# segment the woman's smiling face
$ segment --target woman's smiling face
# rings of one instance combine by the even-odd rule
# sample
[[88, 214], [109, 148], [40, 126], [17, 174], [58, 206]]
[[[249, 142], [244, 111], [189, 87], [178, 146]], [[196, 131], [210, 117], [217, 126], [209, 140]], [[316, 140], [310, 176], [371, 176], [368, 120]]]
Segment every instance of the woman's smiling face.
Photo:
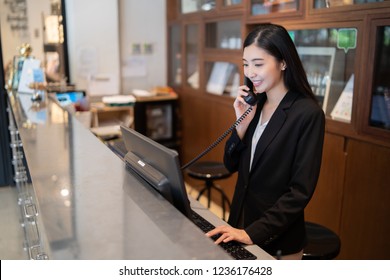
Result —
[[283, 71], [282, 71], [285, 67], [284, 62], [278, 62], [275, 57], [266, 52], [264, 49], [260, 48], [253, 44], [245, 48], [244, 47], [243, 55], [244, 75], [249, 78], [252, 82], [257, 92], [272, 92], [272, 89], [282, 87], [284, 86], [283, 79]]

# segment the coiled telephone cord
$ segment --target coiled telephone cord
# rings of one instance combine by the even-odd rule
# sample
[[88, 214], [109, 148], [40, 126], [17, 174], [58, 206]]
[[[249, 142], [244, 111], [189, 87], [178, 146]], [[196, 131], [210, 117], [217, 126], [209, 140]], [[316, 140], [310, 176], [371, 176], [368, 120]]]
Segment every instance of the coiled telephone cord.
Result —
[[213, 143], [208, 147], [201, 153], [189, 162], [180, 168], [183, 170], [187, 168], [209, 152], [215, 147], [225, 138], [229, 135], [229, 133], [233, 131], [243, 120], [253, 109], [253, 107], [251, 106], [234, 122], [232, 126], [228, 129]]

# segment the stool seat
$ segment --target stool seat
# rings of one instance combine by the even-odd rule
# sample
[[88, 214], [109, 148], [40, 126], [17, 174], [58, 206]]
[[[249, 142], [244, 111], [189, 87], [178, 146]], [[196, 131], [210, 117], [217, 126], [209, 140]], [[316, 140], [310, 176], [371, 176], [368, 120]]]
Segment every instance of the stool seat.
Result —
[[224, 167], [223, 163], [207, 161], [208, 162], [199, 162], [195, 163], [187, 169], [188, 175], [196, 179], [205, 180], [209, 179], [214, 180], [226, 178], [230, 176], [231, 175], [229, 171]]
[[205, 186], [200, 191], [198, 195], [197, 200], [199, 200], [203, 193], [207, 191], [207, 200], [208, 208], [210, 208], [211, 198], [211, 190], [213, 189], [219, 192], [221, 196], [222, 212], [223, 218], [225, 221], [225, 202], [230, 209], [230, 202], [228, 198], [225, 193], [220, 186], [214, 183], [214, 180], [217, 180], [227, 178], [231, 176], [231, 173], [225, 168], [224, 164], [220, 162], [210, 161], [204, 161], [202, 162], [197, 162], [187, 168], [187, 174], [192, 178], [205, 181]]
[[305, 222], [308, 239], [308, 243], [303, 252], [303, 260], [331, 260], [337, 257], [340, 251], [341, 244], [340, 239], [337, 234], [325, 227], [321, 225], [315, 223], [309, 222]]

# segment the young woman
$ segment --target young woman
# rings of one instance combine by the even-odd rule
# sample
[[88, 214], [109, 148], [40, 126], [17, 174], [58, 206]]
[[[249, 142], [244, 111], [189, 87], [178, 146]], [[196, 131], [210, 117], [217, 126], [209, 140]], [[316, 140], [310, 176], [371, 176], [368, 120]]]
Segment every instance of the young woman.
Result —
[[[285, 28], [274, 24], [263, 24], [250, 32], [244, 42], [243, 51], [244, 74], [253, 84], [258, 101], [249, 114], [236, 128], [226, 143], [224, 159], [225, 165], [230, 172], [239, 172], [228, 222], [231, 226], [220, 226], [207, 233], [208, 236], [222, 234], [215, 243], [228, 242], [234, 240], [247, 244], [256, 244], [272, 255], [287, 259], [301, 259], [306, 241], [304, 210], [315, 190], [320, 169], [324, 135], [325, 117], [313, 94], [294, 44]], [[234, 105], [235, 112], [238, 119], [250, 106], [243, 99], [249, 89], [246, 84], [239, 88]]]

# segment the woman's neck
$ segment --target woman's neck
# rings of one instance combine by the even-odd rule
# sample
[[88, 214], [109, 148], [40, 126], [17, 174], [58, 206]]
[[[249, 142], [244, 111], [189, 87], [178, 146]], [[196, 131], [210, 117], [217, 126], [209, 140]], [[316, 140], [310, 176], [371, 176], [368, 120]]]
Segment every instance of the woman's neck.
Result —
[[267, 93], [267, 99], [264, 106], [271, 108], [275, 108], [279, 106], [280, 103], [286, 94], [288, 92], [284, 93], [285, 94], [274, 96], [276, 95], [268, 95]]
[[267, 102], [270, 107], [277, 107], [280, 103], [289, 90], [283, 86], [284, 87], [276, 88], [266, 93], [267, 97], [267, 99], [266, 104]]
[[260, 122], [261, 125], [269, 121], [276, 109], [279, 105], [282, 100], [287, 93], [287, 89], [283, 88], [285, 89], [278, 90], [274, 90], [266, 93], [267, 97], [267, 99], [262, 109], [261, 115], [262, 115]]

